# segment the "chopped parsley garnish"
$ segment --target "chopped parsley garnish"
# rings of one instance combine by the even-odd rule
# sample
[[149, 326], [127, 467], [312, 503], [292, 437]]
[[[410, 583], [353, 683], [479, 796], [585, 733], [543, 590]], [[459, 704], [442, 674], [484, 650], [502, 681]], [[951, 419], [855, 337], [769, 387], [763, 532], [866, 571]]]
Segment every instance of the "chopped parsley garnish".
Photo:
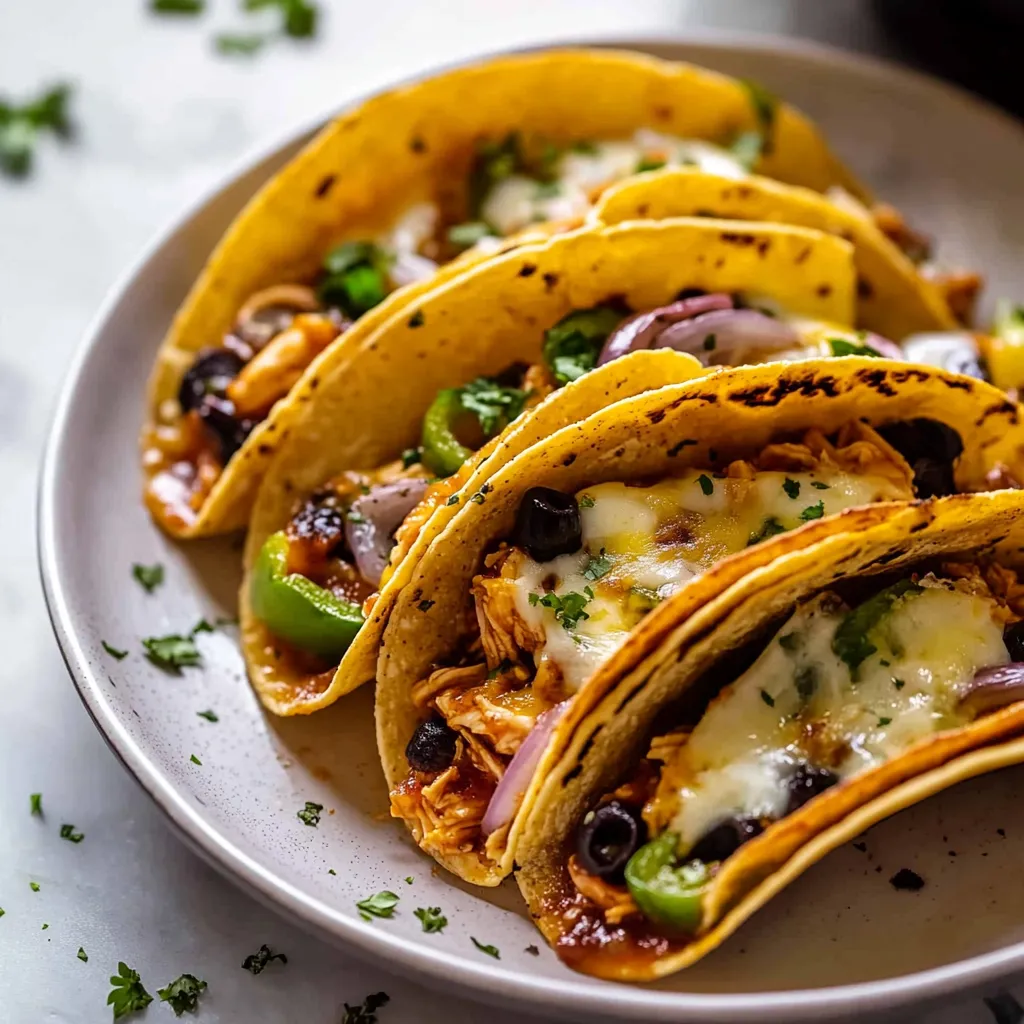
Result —
[[785, 527], [773, 516], [768, 516], [764, 520], [760, 529], [757, 533], [751, 534], [747, 546], [753, 546], [775, 535], [787, 532]]
[[479, 218], [482, 207], [489, 193], [496, 184], [525, 168], [526, 162], [520, 134], [516, 132], [511, 132], [498, 142], [484, 142], [479, 145], [469, 177], [468, 186], [470, 211], [474, 218]]
[[897, 677], [893, 677], [892, 682], [896, 690], [902, 690], [905, 685], [905, 681]]
[[421, 612], [427, 612], [436, 603], [432, 600], [424, 599], [419, 602], [417, 606]]
[[590, 494], [582, 494], [578, 501], [579, 508], [592, 508], [595, 504], [595, 499]]
[[660, 158], [645, 156], [640, 157], [634, 173], [640, 173], [657, 170], [661, 169], [666, 166], [666, 160]]
[[762, 700], [768, 707], [775, 707], [775, 698], [765, 690], [761, 688], [760, 695]]
[[717, 341], [716, 334], [712, 333], [706, 336], [703, 343], [703, 349], [706, 351], [715, 351]]
[[198, 1007], [199, 996], [207, 987], [207, 983], [190, 974], [183, 974], [163, 988], [157, 990], [161, 1000], [169, 1003], [176, 1016], [180, 1016], [187, 1011], [195, 1014]]
[[883, 727], [889, 725], [892, 721], [892, 717], [880, 717], [878, 720], [878, 726]]
[[84, 834], [80, 832], [75, 831], [76, 827], [72, 824], [63, 824], [60, 828], [59, 834], [61, 838], [77, 844], [81, 842], [84, 838]]
[[194, 753], [190, 755], [190, 762], [200, 766], [203, 766], [201, 761]]
[[83, 962], [88, 962], [88, 956], [84, 948], [80, 946], [77, 952], [77, 958]]
[[448, 922], [447, 918], [441, 913], [441, 909], [437, 907], [421, 908], [423, 907], [414, 910], [415, 916], [420, 920], [423, 932], [428, 933], [439, 933], [445, 928]]
[[413, 876], [406, 876], [404, 880], [407, 884], [413, 884], [414, 880]]
[[152, 997], [143, 986], [138, 972], [130, 968], [123, 962], [118, 962], [118, 974], [110, 976], [110, 984], [114, 987], [107, 997], [107, 1004], [112, 1006], [114, 1021], [134, 1012], [144, 1010], [152, 1001]]
[[774, 128], [779, 101], [773, 94], [757, 83], [747, 80], [741, 80], [742, 87], [746, 90], [758, 124], [757, 129], [743, 132], [738, 135], [731, 146], [731, 151], [738, 161], [748, 170], [752, 170], [762, 156], [770, 152], [772, 148]]
[[0, 98], [0, 172], [11, 177], [23, 177], [29, 174], [32, 168], [34, 149], [38, 134], [47, 129], [62, 139], [68, 139], [72, 133], [72, 127], [67, 112], [67, 103], [70, 93], [68, 85], [58, 85], [43, 93], [39, 98], [19, 106]]
[[471, 248], [485, 238], [498, 234], [485, 221], [471, 221], [451, 226], [447, 231], [447, 240], [451, 245], [461, 251]]
[[833, 338], [828, 340], [833, 357], [852, 356], [881, 357], [881, 353], [870, 346], [851, 342], [845, 339]]
[[819, 500], [816, 504], [804, 508], [798, 516], [803, 521], [810, 521], [819, 519], [824, 516], [824, 508], [823, 501]]
[[478, 950], [496, 959], [500, 959], [500, 954], [499, 950], [496, 946], [484, 944], [480, 942], [474, 937], [471, 936], [471, 940]]
[[310, 801], [306, 801], [304, 808], [296, 812], [298, 818], [304, 822], [307, 826], [316, 827], [320, 820], [320, 813], [323, 809], [323, 805]]
[[821, 481], [812, 481], [811, 485], [813, 488], [821, 490], [830, 489], [830, 485]]
[[116, 648], [104, 640], [101, 640], [101, 644], [104, 650], [112, 657], [119, 661], [128, 656], [129, 650]]
[[489, 438], [494, 436], [521, 414], [528, 393], [521, 389], [504, 386], [491, 379], [479, 377], [458, 390], [459, 394], [459, 403], [463, 409], [476, 417], [485, 436]]
[[218, 715], [212, 710], [206, 710], [195, 713], [200, 717], [212, 723], [215, 723], [219, 721]]
[[923, 588], [909, 579], [904, 579], [881, 591], [846, 614], [836, 629], [831, 646], [834, 653], [850, 668], [852, 676], [856, 680], [859, 667], [863, 661], [878, 651], [878, 647], [869, 639], [869, 634], [892, 610], [897, 601], [905, 595], [920, 593]]
[[280, 960], [283, 964], [287, 964], [287, 955], [280, 953], [273, 953], [265, 943], [257, 952], [246, 957], [241, 966], [255, 975], [259, 974], [274, 960]]
[[175, 674], [180, 674], [183, 667], [195, 667], [201, 664], [202, 656], [195, 644], [193, 635], [185, 636], [174, 634], [162, 637], [147, 638], [142, 641], [148, 661], [165, 671]]
[[415, 448], [409, 448], [403, 451], [401, 458], [403, 468], [409, 468], [413, 465], [422, 463], [422, 453], [420, 448]]
[[132, 576], [143, 588], [149, 595], [164, 582], [164, 567], [159, 562], [149, 567], [135, 562], [132, 568]]
[[388, 292], [386, 277], [390, 263], [390, 257], [379, 247], [368, 241], [351, 241], [339, 245], [329, 251], [324, 260], [323, 267], [325, 274], [317, 289], [319, 298], [325, 305], [339, 308], [352, 318], [357, 318], [383, 301]]
[[591, 555], [586, 567], [583, 572], [583, 576], [587, 579], [594, 581], [598, 580], [609, 572], [612, 566], [612, 561], [606, 554], [604, 548], [600, 548], [600, 554], [596, 557]]
[[41, 927], [41, 930], [46, 930], [50, 927], [48, 923], [43, 923]]
[[205, 0], [151, 0], [150, 6], [151, 12], [162, 14], [175, 14], [196, 15], [202, 13], [205, 8]]
[[362, 918], [367, 921], [374, 917], [389, 919], [393, 917], [395, 909], [400, 899], [398, 895], [388, 890], [384, 890], [364, 899], [356, 904]]
[[34, 881], [30, 881], [29, 884], [31, 891], [36, 892], [40, 891], [40, 884]]
[[540, 950], [536, 945], [532, 944], [524, 948], [524, 952], [525, 952], [533, 956], [539, 956]]
[[604, 342], [623, 319], [622, 313], [609, 306], [597, 306], [572, 312], [546, 331], [542, 358], [561, 386], [577, 379], [594, 368]]
[[224, 33], [216, 36], [213, 43], [219, 53], [230, 56], [252, 56], [266, 45], [270, 37], [265, 34], [257, 33]]
[[0, 917], [4, 916], [6, 912], [3, 908], [0, 908]]
[[711, 478], [706, 474], [701, 474], [697, 481], [704, 495], [709, 496], [714, 492], [714, 484]]
[[250, 11], [273, 7], [279, 8], [283, 14], [282, 29], [285, 34], [294, 38], [308, 38], [315, 35], [318, 12], [318, 8], [306, 0], [244, 0], [244, 8]]
[[41, 793], [30, 794], [30, 814], [41, 817], [43, 814]]
[[336, 876], [337, 872], [332, 868], [327, 870], [329, 875]]
[[584, 610], [587, 603], [594, 596], [590, 588], [586, 586], [585, 593], [571, 592], [563, 595], [559, 595], [552, 592], [542, 595], [531, 593], [528, 599], [530, 604], [534, 606], [539, 604], [554, 611], [555, 618], [568, 632], [576, 627], [580, 619], [589, 619], [589, 614]]
[[367, 996], [361, 1005], [355, 1006], [344, 1003], [344, 1015], [340, 1024], [378, 1024], [378, 1019], [376, 1011], [386, 1005], [390, 998], [385, 992], [379, 992]]
[[783, 489], [789, 498], [795, 500], [799, 495], [801, 490], [801, 486], [800, 482], [787, 477], [783, 482]]

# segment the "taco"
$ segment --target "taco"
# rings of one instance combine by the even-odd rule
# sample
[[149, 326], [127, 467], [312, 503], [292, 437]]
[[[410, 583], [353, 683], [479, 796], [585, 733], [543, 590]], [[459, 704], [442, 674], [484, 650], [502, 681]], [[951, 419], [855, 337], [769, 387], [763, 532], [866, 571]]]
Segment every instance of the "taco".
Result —
[[821, 191], [839, 185], [862, 197], [866, 193], [832, 155], [812, 124], [756, 86], [684, 65], [616, 51], [562, 50], [506, 57], [462, 68], [375, 97], [336, 118], [254, 197], [226, 233], [179, 311], [159, 351], [149, 388], [149, 415], [142, 439], [146, 505], [158, 523], [174, 536], [198, 536], [244, 527], [267, 463], [320, 378], [331, 372], [384, 321], [438, 283], [507, 246], [578, 225], [601, 188], [652, 162], [693, 162], [739, 178], [756, 166], [759, 173]]
[[[369, 342], [324, 378], [295, 421], [264, 481], [251, 520], [240, 603], [243, 647], [251, 678], [266, 707], [278, 714], [309, 713], [374, 676], [379, 635], [393, 602], [428, 543], [501, 465], [542, 438], [614, 401], [704, 372], [700, 364], [684, 352], [643, 350], [666, 332], [692, 335], [684, 346], [704, 357], [752, 358], [792, 346], [796, 355], [818, 351], [826, 343], [859, 352], [859, 336], [833, 321], [847, 321], [852, 307], [853, 277], [848, 244], [829, 235], [786, 227], [694, 220], [582, 230], [499, 257], [438, 288], [381, 327]], [[621, 360], [631, 347], [654, 359]]]
[[638, 175], [608, 189], [599, 199], [590, 217], [607, 225], [629, 220], [700, 216], [792, 224], [836, 234], [853, 243], [857, 278], [857, 325], [897, 341], [914, 332], [953, 330], [958, 325], [941, 291], [897, 244], [882, 232], [868, 208], [848, 198], [841, 203], [806, 188], [788, 186], [757, 175], [737, 180], [686, 167], [652, 171]]
[[835, 534], [860, 531], [893, 515], [894, 502], [1015, 485], [1021, 471], [1021, 410], [985, 383], [888, 361], [853, 358], [726, 370], [624, 400], [550, 437], [493, 474], [479, 503], [466, 504], [426, 550], [396, 602], [384, 633], [377, 671], [377, 740], [390, 790], [392, 814], [404, 820], [419, 845], [449, 870], [477, 884], [496, 885], [511, 868], [530, 807], [567, 739], [632, 667], [658, 651], [681, 608], [698, 608], [734, 579]]
[[702, 958], [783, 887], [830, 851], [886, 817], [964, 779], [1024, 759], [1024, 571], [1019, 494], [1006, 492], [951, 497], [913, 505], [856, 534], [841, 533], [740, 579], [687, 618], [682, 616], [656, 655], [620, 679], [574, 735], [544, 785], [518, 848], [520, 885], [539, 927], [567, 965], [600, 977], [637, 981], [663, 977]]

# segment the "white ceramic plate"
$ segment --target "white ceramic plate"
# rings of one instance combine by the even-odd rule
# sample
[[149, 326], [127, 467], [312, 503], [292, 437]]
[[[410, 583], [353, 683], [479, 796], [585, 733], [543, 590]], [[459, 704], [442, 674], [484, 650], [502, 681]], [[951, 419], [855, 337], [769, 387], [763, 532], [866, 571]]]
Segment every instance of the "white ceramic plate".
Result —
[[[521, 1003], [585, 1019], [614, 1014], [644, 1020], [804, 1020], [922, 1000], [1024, 967], [1024, 889], [1018, 882], [1024, 842], [1017, 792], [1024, 776], [1018, 769], [965, 784], [870, 831], [864, 846], [839, 849], [778, 898], [705, 962], [659, 986], [627, 987], [580, 977], [563, 968], [534, 933], [511, 882], [498, 891], [473, 890], [437, 873], [387, 815], [386, 791], [376, 759], [368, 688], [307, 719], [275, 720], [264, 715], [248, 686], [230, 628], [200, 638], [205, 665], [174, 678], [149, 665], [141, 656], [140, 637], [186, 631], [201, 617], [233, 616], [239, 575], [239, 545], [229, 540], [176, 547], [152, 526], [141, 505], [136, 445], [146, 378], [160, 337], [209, 249], [246, 198], [302, 141], [296, 136], [189, 212], [132, 270], [101, 313], [71, 370], [50, 438], [41, 485], [39, 558], [55, 631], [82, 699], [118, 756], [195, 847], [229, 876], [323, 935], [437, 983], [464, 987], [480, 998]], [[880, 192], [940, 239], [943, 258], [985, 268], [992, 295], [1024, 293], [1019, 277], [1024, 260], [1024, 135], [1015, 123], [949, 87], [882, 65], [822, 49], [765, 41], [641, 43], [631, 45], [760, 80], [816, 117], [843, 156]], [[385, 887], [404, 897], [394, 920], [360, 921], [354, 902]], [[148, 597], [130, 577], [132, 562], [166, 564], [167, 584]], [[451, 923], [442, 935], [423, 935], [412, 908], [442, 906]], [[928, 881], [921, 893], [896, 892], [887, 879], [906, 865]], [[327, 807], [318, 829], [305, 826], [295, 815], [308, 799]], [[500, 963], [476, 951], [469, 937], [500, 947]], [[102, 639], [132, 652], [117, 662], [100, 647]], [[215, 725], [197, 716], [206, 708], [220, 715]], [[543, 947], [539, 958], [524, 952], [534, 942]]]

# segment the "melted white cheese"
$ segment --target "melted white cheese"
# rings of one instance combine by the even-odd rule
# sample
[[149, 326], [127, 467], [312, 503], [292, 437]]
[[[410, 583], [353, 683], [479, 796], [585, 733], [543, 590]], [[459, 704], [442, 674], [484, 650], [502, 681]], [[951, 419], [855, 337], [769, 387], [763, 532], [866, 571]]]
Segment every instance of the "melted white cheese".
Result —
[[[569, 690], [575, 692], [624, 641], [646, 612], [722, 558], [773, 534], [795, 528], [808, 521], [893, 496], [891, 483], [882, 478], [831, 471], [799, 473], [757, 472], [753, 479], [715, 478], [701, 470], [691, 470], [680, 476], [642, 487], [615, 482], [597, 485], [579, 493], [583, 550], [541, 564], [525, 557], [515, 582], [517, 611], [533, 630], [546, 637], [542, 657], [556, 663]], [[556, 611], [536, 601], [549, 589], [560, 596], [572, 593], [588, 596], [585, 615], [568, 628], [556, 619]], [[600, 575], [591, 559], [607, 559], [607, 571]]]
[[670, 828], [680, 834], [680, 848], [686, 851], [718, 824], [730, 818], [779, 818], [785, 814], [790, 795], [786, 784], [798, 765], [809, 764], [830, 770], [842, 780], [894, 757], [920, 739], [970, 720], [957, 703], [979, 668], [1009, 661], [993, 601], [927, 576], [920, 587], [901, 596], [865, 635], [876, 649], [853, 669], [833, 649], [833, 641], [847, 611], [826, 595], [798, 609], [772, 639], [756, 662], [714, 700], [665, 772], [677, 789], [677, 807]]

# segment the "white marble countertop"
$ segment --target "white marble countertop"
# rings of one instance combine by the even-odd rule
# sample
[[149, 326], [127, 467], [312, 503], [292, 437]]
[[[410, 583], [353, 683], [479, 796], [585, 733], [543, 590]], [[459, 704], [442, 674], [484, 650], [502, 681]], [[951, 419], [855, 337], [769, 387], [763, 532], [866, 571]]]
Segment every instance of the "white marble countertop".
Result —
[[[319, 38], [310, 45], [278, 44], [253, 60], [226, 59], [212, 52], [210, 35], [243, 20], [234, 2], [210, 0], [204, 19], [153, 17], [145, 0], [36, 0], [26, 3], [0, 3], [0, 96], [21, 96], [57, 79], [72, 82], [79, 137], [73, 145], [41, 144], [35, 174], [23, 184], [0, 179], [0, 476], [4, 481], [0, 528], [7, 541], [0, 567], [0, 897], [0, 1020], [12, 1024], [107, 1021], [108, 976], [122, 958], [141, 971], [151, 991], [185, 971], [209, 981], [199, 1017], [203, 1022], [341, 1021], [343, 1002], [357, 1003], [379, 989], [391, 994], [383, 1023], [524, 1021], [523, 1013], [496, 1011], [418, 987], [303, 934], [221, 878], [178, 841], [155, 808], [103, 745], [70, 684], [47, 620], [37, 577], [34, 532], [35, 480], [49, 415], [69, 357], [105, 293], [156, 230], [254, 148], [350, 96], [419, 69], [499, 46], [617, 32], [641, 34], [701, 25], [800, 33], [883, 54], [886, 48], [856, 2], [760, 0], [518, 0], [500, 5], [468, 0], [376, 0], [371, 4], [327, 0]], [[977, 997], [920, 1018], [934, 1024], [989, 1021], [991, 1016]], [[290, 960], [254, 978], [238, 965], [264, 942]], [[60, 841], [57, 831], [71, 821], [87, 836], [79, 845]], [[44, 818], [29, 816], [29, 793], [43, 793]], [[144, 1019], [164, 1019], [167, 1009], [154, 1004]]]

